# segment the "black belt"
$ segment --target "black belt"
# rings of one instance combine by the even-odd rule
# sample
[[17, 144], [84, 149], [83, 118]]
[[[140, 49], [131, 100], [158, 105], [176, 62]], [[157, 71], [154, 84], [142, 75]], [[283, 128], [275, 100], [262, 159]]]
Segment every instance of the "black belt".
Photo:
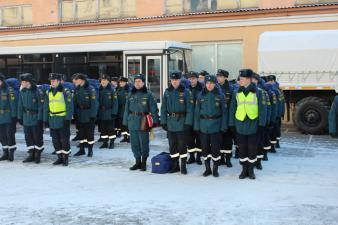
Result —
[[65, 113], [67, 111], [61, 111], [57, 112], [50, 112], [50, 114], [55, 115]]
[[0, 114], [2, 114], [10, 112], [10, 109], [0, 109]]
[[173, 117], [177, 117], [184, 116], [187, 114], [184, 112], [171, 112], [173, 113], [168, 113], [168, 116]]
[[108, 110], [112, 109], [111, 105], [110, 107], [102, 106], [100, 106], [100, 109], [103, 110]]
[[28, 109], [24, 108], [23, 111], [28, 114], [37, 114], [38, 112], [38, 110]]
[[206, 119], [210, 120], [217, 119], [221, 118], [221, 115], [215, 116], [211, 116], [201, 115], [200, 118], [202, 119]]
[[149, 114], [148, 113], [140, 112], [133, 112], [129, 111], [130, 116], [131, 115], [142, 116]]
[[78, 105], [77, 106], [78, 108], [84, 110], [90, 109], [91, 107], [90, 106]]

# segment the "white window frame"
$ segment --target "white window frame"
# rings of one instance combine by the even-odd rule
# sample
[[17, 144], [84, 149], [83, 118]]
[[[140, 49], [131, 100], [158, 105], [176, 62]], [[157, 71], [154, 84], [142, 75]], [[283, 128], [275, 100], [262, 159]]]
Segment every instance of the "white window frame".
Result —
[[[191, 45], [191, 46], [193, 50], [193, 46], [200, 46], [209, 45], [214, 47], [215, 49], [214, 58], [215, 56], [215, 62], [216, 62], [214, 66], [213, 67], [213, 71], [207, 71], [212, 74], [216, 73], [217, 70], [221, 68], [218, 68], [219, 61], [218, 60], [218, 45], [234, 44], [238, 44], [242, 45], [242, 51], [243, 49], [243, 41], [222, 41], [220, 42], [197, 42], [187, 43]], [[242, 62], [241, 68], [243, 68], [244, 57], [243, 56], [241, 64]]]

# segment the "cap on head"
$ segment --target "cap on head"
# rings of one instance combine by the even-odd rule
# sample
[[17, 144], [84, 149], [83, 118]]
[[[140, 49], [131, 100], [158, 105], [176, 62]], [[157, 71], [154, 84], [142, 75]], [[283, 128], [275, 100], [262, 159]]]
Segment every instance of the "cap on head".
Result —
[[266, 80], [267, 82], [272, 81], [276, 81], [276, 77], [273, 75], [268, 75], [266, 78]]
[[207, 75], [205, 78], [205, 82], [211, 82], [216, 83], [217, 80], [215, 76], [211, 75]]
[[182, 73], [178, 71], [176, 72], [172, 72], [170, 75], [170, 79], [181, 79], [182, 77]]
[[217, 72], [217, 74], [215, 75], [220, 76], [229, 77], [229, 72], [225, 70], [221, 69], [218, 69]]
[[239, 76], [241, 77], [252, 78], [253, 74], [253, 71], [250, 69], [243, 69], [239, 71]]
[[33, 76], [31, 73], [25, 73], [20, 75], [20, 80], [22, 81], [33, 82], [34, 81]]
[[128, 78], [124, 77], [120, 77], [119, 79], [120, 83], [121, 81], [124, 82], [128, 82]]
[[54, 73], [50, 73], [49, 76], [49, 80], [60, 80], [58, 81], [62, 80], [63, 75], [62, 74]]
[[210, 75], [209, 74], [207, 71], [203, 70], [201, 71], [200, 71], [199, 75], [204, 76]]
[[138, 74], [134, 76], [134, 82], [137, 78], [138, 79], [142, 80], [142, 82], [145, 82], [145, 76], [142, 74]]
[[198, 73], [193, 71], [189, 71], [191, 72], [188, 72], [187, 76], [188, 78], [192, 78], [193, 77], [198, 78]]
[[110, 81], [111, 79], [111, 77], [106, 74], [101, 74], [99, 78], [99, 80], [106, 80]]
[[73, 79], [75, 80], [82, 79], [80, 80], [85, 80], [89, 77], [88, 76], [82, 73], [77, 73], [73, 75]]
[[255, 73], [253, 73], [252, 78], [256, 79], [258, 82], [260, 79], [260, 78], [259, 74]]

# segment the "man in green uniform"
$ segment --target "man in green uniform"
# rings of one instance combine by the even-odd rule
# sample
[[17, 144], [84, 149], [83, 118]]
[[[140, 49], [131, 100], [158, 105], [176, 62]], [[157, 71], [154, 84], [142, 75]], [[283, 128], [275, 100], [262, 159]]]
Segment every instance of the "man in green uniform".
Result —
[[98, 103], [95, 88], [90, 85], [87, 80], [87, 76], [84, 74], [78, 73], [73, 76], [73, 79], [76, 86], [74, 96], [74, 105], [76, 117], [76, 122], [79, 130], [80, 150], [73, 156], [79, 156], [85, 154], [85, 146], [89, 147], [88, 148], [88, 152], [87, 156], [92, 158], [93, 154], [94, 136], [95, 122], [97, 114], [98, 107]]
[[16, 96], [13, 88], [8, 85], [5, 81], [6, 77], [0, 73], [0, 92], [1, 96], [0, 101], [0, 141], [2, 145], [3, 150], [3, 154], [0, 159], [0, 161], [6, 160], [13, 161], [14, 159], [14, 153], [16, 149], [16, 144], [15, 135], [16, 129], [15, 129], [17, 118], [17, 96]]
[[[163, 128], [167, 131], [167, 135], [169, 143], [170, 156], [172, 160], [172, 165], [169, 173], [174, 173], [179, 171], [183, 174], [187, 174], [186, 164], [187, 162], [187, 131], [189, 134], [192, 129], [193, 121], [193, 100], [191, 92], [184, 85], [180, 83], [182, 76], [181, 72], [175, 72], [170, 75], [171, 83], [170, 87], [166, 89], [163, 98], [161, 106], [161, 124]], [[179, 157], [181, 160], [181, 168], [179, 165]]]
[[19, 94], [18, 105], [18, 119], [20, 124], [24, 126], [24, 133], [29, 155], [23, 162], [31, 162], [40, 163], [41, 154], [44, 149], [43, 140], [43, 112], [44, 98], [44, 94], [42, 90], [38, 89], [35, 81], [32, 74], [26, 73], [20, 76], [21, 84], [21, 89]]
[[118, 136], [122, 135], [123, 136], [123, 140], [122, 138], [121, 142], [125, 142], [129, 143], [130, 141], [130, 136], [129, 131], [127, 126], [123, 125], [123, 119], [125, 108], [126, 100], [130, 92], [130, 88], [128, 82], [128, 78], [124, 77], [121, 77], [119, 81], [119, 85], [117, 89], [118, 103], [118, 114], [116, 122], [117, 124], [117, 128], [116, 132]]
[[147, 117], [149, 114], [152, 118], [155, 126], [159, 123], [158, 110], [156, 100], [151, 92], [146, 88], [145, 83], [145, 79], [143, 74], [139, 74], [134, 76], [134, 86], [131, 92], [127, 98], [123, 119], [123, 124], [129, 128], [130, 134], [131, 147], [135, 158], [137, 162], [129, 170], [135, 170], [139, 169], [142, 171], [146, 171], [146, 165], [147, 159], [149, 155], [149, 130], [147, 127]]
[[[202, 148], [202, 155], [204, 159], [206, 169], [202, 176], [208, 176], [212, 174], [215, 178], [219, 176], [218, 169], [220, 159], [221, 139], [222, 141], [221, 132], [226, 132], [228, 127], [227, 123], [228, 119], [227, 120], [228, 114], [227, 105], [225, 101], [224, 95], [220, 89], [216, 85], [216, 77], [211, 75], [207, 75], [205, 79], [206, 83], [205, 87], [199, 95], [196, 104], [195, 108], [194, 123], [194, 128], [196, 131], [200, 131], [200, 136]], [[213, 161], [213, 170], [211, 170], [210, 164], [211, 158]]]
[[70, 144], [70, 122], [72, 118], [73, 114], [73, 103], [72, 94], [70, 89], [66, 89], [61, 83], [62, 76], [61, 74], [51, 73], [49, 78], [51, 85], [50, 89], [46, 92], [44, 106], [44, 121], [48, 127], [49, 125], [53, 145], [58, 158], [53, 164], [58, 165], [63, 164], [64, 166], [68, 166], [68, 158], [71, 151]]
[[100, 77], [100, 82], [101, 84], [99, 90], [99, 102], [98, 121], [100, 126], [101, 132], [101, 137], [103, 144], [99, 148], [107, 148], [112, 149], [114, 148], [114, 144], [116, 137], [114, 129], [116, 116], [118, 112], [118, 101], [116, 93], [110, 82], [110, 77], [103, 73]]
[[256, 85], [252, 81], [253, 71], [250, 69], [244, 69], [239, 71], [240, 80], [239, 81], [240, 86], [238, 90], [234, 92], [234, 96], [231, 102], [229, 121], [229, 125], [235, 127], [237, 135], [236, 134], [236, 139], [239, 149], [239, 157], [242, 167], [242, 171], [238, 178], [243, 179], [248, 176], [251, 179], [255, 179], [254, 168], [257, 162], [257, 147], [259, 138], [259, 134], [263, 133], [266, 125], [266, 102], [265, 95], [262, 89], [258, 89]]

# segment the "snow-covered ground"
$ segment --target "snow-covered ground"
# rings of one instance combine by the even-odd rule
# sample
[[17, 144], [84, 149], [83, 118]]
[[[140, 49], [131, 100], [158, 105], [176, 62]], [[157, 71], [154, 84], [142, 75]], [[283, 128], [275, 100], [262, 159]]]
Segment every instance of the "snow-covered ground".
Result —
[[[233, 159], [233, 168], [220, 167], [220, 178], [202, 177], [204, 166], [193, 165], [188, 167], [188, 175], [172, 174], [160, 175], [150, 173], [150, 164], [147, 172], [131, 172], [128, 168], [134, 163], [129, 145], [117, 143], [115, 150], [99, 150], [96, 143], [93, 159], [85, 156], [78, 158], [71, 157], [70, 167], [52, 166], [56, 156], [49, 154], [53, 151], [49, 134], [45, 134], [45, 143], [47, 147], [42, 156], [41, 165], [21, 163], [26, 154], [22, 131], [17, 134], [19, 148], [16, 154], [15, 162], [0, 162], [0, 224], [82, 224], [127, 224], [190, 224], [265, 225], [294, 225], [331, 225], [338, 224], [338, 141], [325, 136], [307, 136], [296, 133], [285, 133], [277, 154], [269, 154], [269, 162], [264, 162], [262, 171], [256, 171], [257, 180], [239, 180], [240, 167], [238, 161]], [[151, 143], [151, 156], [155, 155], [162, 151], [167, 151], [167, 141], [162, 131], [156, 131], [156, 137]], [[73, 141], [73, 154], [77, 150]]]

